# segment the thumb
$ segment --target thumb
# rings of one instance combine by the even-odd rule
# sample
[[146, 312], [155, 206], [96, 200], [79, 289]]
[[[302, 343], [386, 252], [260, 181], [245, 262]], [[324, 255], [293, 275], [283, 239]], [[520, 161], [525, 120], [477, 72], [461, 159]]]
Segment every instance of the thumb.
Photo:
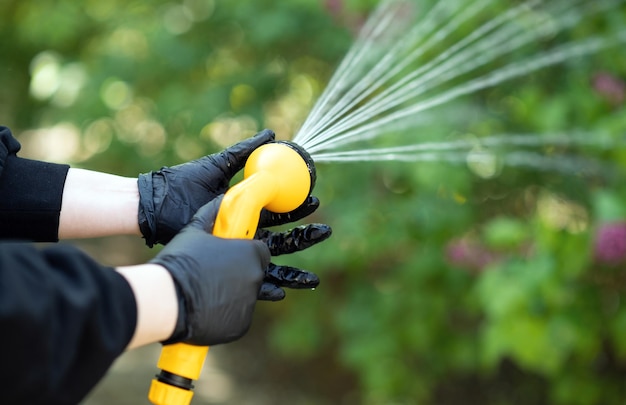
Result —
[[275, 134], [272, 130], [264, 129], [252, 137], [247, 139], [227, 148], [220, 153], [213, 156], [213, 161], [224, 173], [226, 177], [231, 178], [244, 167], [246, 161], [252, 152], [260, 146], [274, 140], [275, 138]]
[[224, 195], [222, 194], [207, 203], [199, 209], [193, 217], [188, 226], [193, 228], [202, 230], [209, 233], [212, 233], [213, 229], [222, 200]]

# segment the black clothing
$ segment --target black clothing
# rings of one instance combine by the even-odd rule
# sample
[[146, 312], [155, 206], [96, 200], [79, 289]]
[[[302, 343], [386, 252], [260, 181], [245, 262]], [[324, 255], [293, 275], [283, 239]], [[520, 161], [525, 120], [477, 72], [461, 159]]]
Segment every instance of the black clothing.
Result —
[[[76, 248], [64, 245], [54, 245], [39, 249], [31, 244], [0, 241], [0, 347], [4, 348], [0, 361], [0, 404], [76, 404], [89, 392], [128, 344], [134, 333], [137, 317], [134, 295], [127, 281], [112, 268], [101, 266]], [[0, 126], [0, 238], [14, 238], [41, 241], [56, 241], [58, 237], [58, 222], [64, 183], [68, 167], [18, 158], [14, 154], [21, 148], [8, 129]]]
[[20, 158], [15, 155], [20, 150], [20, 145], [6, 127], [0, 127], [0, 239], [21, 239], [33, 241], [58, 241], [57, 235], [62, 198], [63, 188], [69, 166], [43, 162]]
[[0, 362], [0, 404], [76, 404], [97, 384], [116, 357], [123, 352], [135, 331], [136, 315], [134, 296], [126, 280], [113, 269], [103, 267], [73, 247], [62, 245], [40, 250], [31, 244], [5, 242], [0, 244], [0, 344], [3, 350]]

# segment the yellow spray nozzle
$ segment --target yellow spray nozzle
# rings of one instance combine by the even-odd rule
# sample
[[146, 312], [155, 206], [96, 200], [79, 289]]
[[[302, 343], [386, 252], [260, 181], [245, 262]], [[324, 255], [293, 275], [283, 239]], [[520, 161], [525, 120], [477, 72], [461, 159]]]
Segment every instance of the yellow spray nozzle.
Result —
[[267, 201], [265, 208], [271, 211], [281, 213], [292, 211], [303, 203], [311, 192], [315, 184], [316, 176], [315, 167], [312, 159], [306, 151], [296, 144], [284, 141], [280, 141], [263, 145], [255, 150], [247, 160], [244, 170], [244, 179], [263, 173], [271, 176], [276, 189], [276, 194], [271, 200]]
[[[213, 235], [225, 238], [233, 238], [252, 239], [257, 229], [260, 213], [263, 208], [279, 213], [290, 212], [304, 203], [315, 185], [316, 173], [312, 159], [306, 151], [294, 143], [283, 141], [279, 141], [263, 145], [255, 150], [248, 159], [244, 168], [244, 179], [229, 189], [222, 200], [213, 230]], [[149, 394], [150, 401], [157, 405], [188, 405], [193, 397], [192, 381], [199, 377], [207, 352], [209, 348], [178, 343], [173, 345], [164, 346], [158, 363], [161, 373], [152, 382]]]

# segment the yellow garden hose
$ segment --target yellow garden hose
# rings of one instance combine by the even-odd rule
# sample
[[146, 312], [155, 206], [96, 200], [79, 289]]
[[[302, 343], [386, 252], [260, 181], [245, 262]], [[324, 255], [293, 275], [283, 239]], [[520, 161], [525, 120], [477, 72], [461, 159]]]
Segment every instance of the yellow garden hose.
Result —
[[[263, 145], [255, 150], [247, 160], [244, 170], [244, 179], [227, 191], [220, 206], [213, 231], [213, 235], [226, 238], [252, 239], [256, 232], [262, 208], [279, 213], [284, 213], [292, 211], [304, 203], [314, 186], [316, 174], [312, 159], [301, 147], [290, 142], [279, 141]], [[189, 405], [193, 396], [193, 381], [199, 378], [209, 348], [181, 343], [163, 346], [157, 366], [162, 371], [152, 382], [149, 393], [149, 400], [155, 405]]]

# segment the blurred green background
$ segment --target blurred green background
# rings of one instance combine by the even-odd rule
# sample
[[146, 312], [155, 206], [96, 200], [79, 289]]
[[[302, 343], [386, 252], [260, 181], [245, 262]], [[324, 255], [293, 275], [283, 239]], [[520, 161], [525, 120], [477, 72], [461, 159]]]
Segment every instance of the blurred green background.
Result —
[[[519, 132], [540, 134], [574, 130], [608, 135], [612, 142], [606, 149], [544, 147], [541, 152], [556, 159], [569, 152], [603, 161], [611, 168], [606, 173], [586, 175], [584, 170], [561, 173], [506, 167], [487, 177], [465, 165], [396, 163], [319, 164], [316, 193], [323, 205], [308, 221], [329, 223], [335, 231], [329, 242], [279, 261], [316, 271], [323, 281], [316, 291], [290, 291], [284, 303], [260, 303], [250, 333], [239, 342], [212, 349], [194, 404], [626, 404], [626, 216], [625, 149], [620, 147], [626, 125], [626, 59], [620, 46], [544, 70], [466, 97], [456, 103], [459, 112], [472, 111], [456, 128], [446, 117], [432, 127], [446, 128], [448, 140], [465, 134], [484, 135]], [[23, 145], [22, 155], [130, 177], [215, 152], [266, 127], [275, 130], [279, 138], [290, 139], [305, 119], [375, 2], [363, 0], [227, 1], [3, 0], [0, 4], [0, 123], [11, 128]], [[85, 404], [144, 404], [149, 382], [156, 370], [157, 345], [124, 354]], [[121, 237], [75, 242], [107, 265], [140, 263], [155, 254], [139, 240]], [[606, 15], [589, 18], [552, 42], [574, 40], [607, 33], [626, 26], [626, 6], [618, 6]], [[543, 50], [547, 43], [536, 43], [529, 54]], [[519, 3], [501, 0], [500, 7]]]

